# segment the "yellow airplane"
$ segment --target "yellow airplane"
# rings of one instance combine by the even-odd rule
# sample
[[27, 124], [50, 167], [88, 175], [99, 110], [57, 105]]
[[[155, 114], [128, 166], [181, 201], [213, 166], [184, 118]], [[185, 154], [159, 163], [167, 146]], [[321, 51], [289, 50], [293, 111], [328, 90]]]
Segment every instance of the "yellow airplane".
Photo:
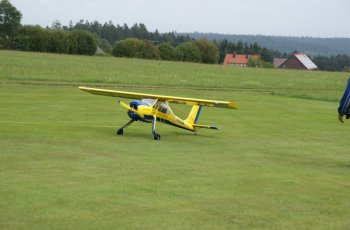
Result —
[[[239, 109], [239, 107], [233, 102], [199, 99], [167, 96], [120, 91], [118, 91], [85, 87], [79, 87], [79, 89], [88, 92], [92, 94], [108, 96], [123, 98], [136, 99], [127, 104], [119, 100], [118, 99], [119, 104], [127, 110], [127, 114], [131, 119], [124, 125], [118, 129], [117, 134], [119, 135], [123, 135], [123, 130], [135, 121], [140, 121], [148, 123], [152, 123], [152, 133], [155, 140], [160, 140], [160, 135], [156, 131], [156, 121], [161, 122], [194, 132], [201, 128], [218, 129], [217, 127], [213, 126], [197, 124], [200, 113], [203, 106], [215, 107], [233, 109]], [[193, 106], [187, 118], [183, 120], [175, 115], [171, 109], [168, 103], [176, 103], [189, 105]]]

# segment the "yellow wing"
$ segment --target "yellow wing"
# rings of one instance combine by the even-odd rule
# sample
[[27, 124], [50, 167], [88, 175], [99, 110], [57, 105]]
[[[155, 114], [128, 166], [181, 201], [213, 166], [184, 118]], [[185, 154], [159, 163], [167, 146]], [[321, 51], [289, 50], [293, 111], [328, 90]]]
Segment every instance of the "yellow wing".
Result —
[[167, 101], [167, 102], [183, 104], [190, 105], [200, 105], [204, 106], [224, 108], [235, 109], [239, 109], [238, 105], [236, 103], [232, 102], [222, 101], [210, 100], [190, 98], [166, 96], [162, 95], [147, 94], [131, 92], [121, 91], [117, 91], [104, 89], [100, 89], [87, 87], [79, 87], [79, 89], [88, 92], [92, 94], [108, 96], [119, 97], [123, 98], [140, 99], [157, 99], [161, 101]]

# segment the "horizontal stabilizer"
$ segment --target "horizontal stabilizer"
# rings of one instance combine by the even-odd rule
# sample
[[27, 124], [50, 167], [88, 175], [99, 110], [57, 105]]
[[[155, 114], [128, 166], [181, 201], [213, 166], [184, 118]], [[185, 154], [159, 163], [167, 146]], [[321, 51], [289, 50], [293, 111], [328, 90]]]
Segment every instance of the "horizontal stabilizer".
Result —
[[215, 126], [203, 125], [194, 124], [193, 127], [195, 127], [196, 129], [203, 128], [210, 129], [221, 130], [219, 128]]

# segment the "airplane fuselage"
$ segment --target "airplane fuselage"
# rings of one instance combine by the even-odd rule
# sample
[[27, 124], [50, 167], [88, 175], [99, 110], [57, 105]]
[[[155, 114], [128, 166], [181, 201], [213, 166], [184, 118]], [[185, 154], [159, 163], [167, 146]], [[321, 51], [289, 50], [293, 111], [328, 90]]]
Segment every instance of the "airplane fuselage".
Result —
[[188, 123], [184, 120], [176, 116], [173, 112], [170, 107], [166, 102], [156, 101], [152, 102], [148, 101], [148, 102], [136, 100], [129, 102], [129, 106], [137, 111], [134, 112], [129, 110], [127, 113], [129, 117], [135, 121], [140, 121], [148, 123], [161, 122], [181, 128], [191, 131], [196, 131], [193, 125]]

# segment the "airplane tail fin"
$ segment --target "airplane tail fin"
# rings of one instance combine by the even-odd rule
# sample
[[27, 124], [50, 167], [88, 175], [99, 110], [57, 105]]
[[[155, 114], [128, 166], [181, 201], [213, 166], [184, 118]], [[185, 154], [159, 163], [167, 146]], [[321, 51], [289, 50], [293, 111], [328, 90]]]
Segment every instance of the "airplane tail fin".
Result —
[[198, 121], [199, 117], [202, 107], [202, 106], [197, 105], [193, 105], [193, 106], [186, 120], [184, 121], [187, 123], [192, 124], [196, 124]]

